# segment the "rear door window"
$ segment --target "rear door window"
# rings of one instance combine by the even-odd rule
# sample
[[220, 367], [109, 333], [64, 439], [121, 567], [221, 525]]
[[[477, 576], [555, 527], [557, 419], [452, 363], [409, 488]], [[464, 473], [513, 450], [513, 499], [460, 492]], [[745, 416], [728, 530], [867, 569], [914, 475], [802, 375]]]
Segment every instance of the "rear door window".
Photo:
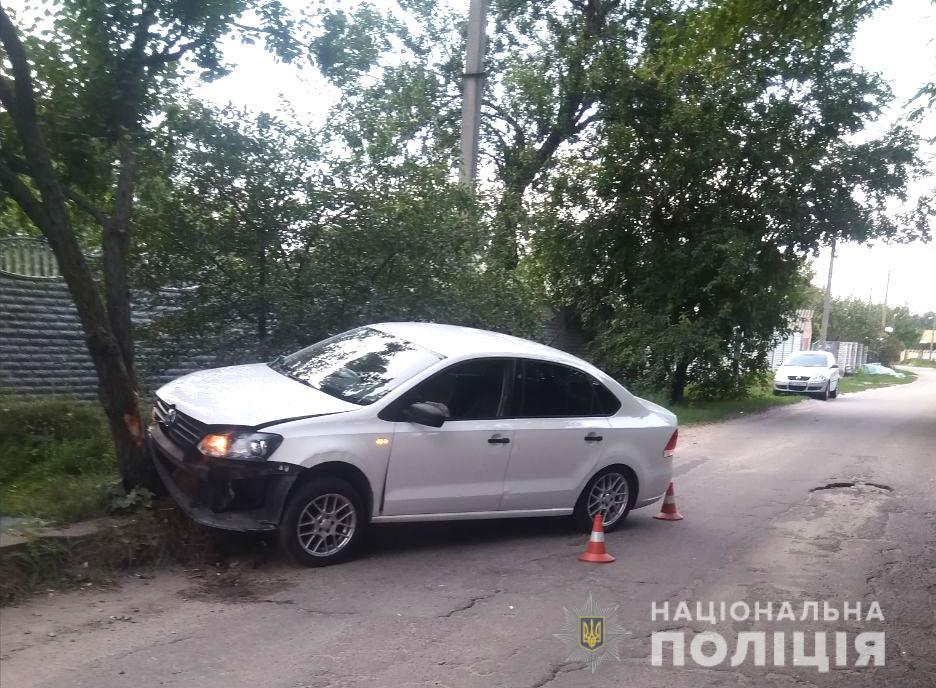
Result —
[[620, 407], [620, 402], [605, 386], [585, 372], [572, 367], [545, 361], [524, 359], [519, 362], [518, 373], [514, 390], [511, 416], [524, 418], [543, 417], [612, 416]]

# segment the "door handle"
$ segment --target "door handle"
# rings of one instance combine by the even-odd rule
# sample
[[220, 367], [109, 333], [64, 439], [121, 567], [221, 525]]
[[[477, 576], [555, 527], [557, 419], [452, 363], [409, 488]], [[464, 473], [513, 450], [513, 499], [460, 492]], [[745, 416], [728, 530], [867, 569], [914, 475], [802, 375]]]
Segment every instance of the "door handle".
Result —
[[593, 432], [591, 432], [583, 438], [584, 440], [590, 442], [595, 442], [602, 441], [603, 437]]
[[495, 434], [486, 441], [492, 444], [506, 444], [510, 442], [510, 440], [508, 437], [504, 437], [497, 434]]

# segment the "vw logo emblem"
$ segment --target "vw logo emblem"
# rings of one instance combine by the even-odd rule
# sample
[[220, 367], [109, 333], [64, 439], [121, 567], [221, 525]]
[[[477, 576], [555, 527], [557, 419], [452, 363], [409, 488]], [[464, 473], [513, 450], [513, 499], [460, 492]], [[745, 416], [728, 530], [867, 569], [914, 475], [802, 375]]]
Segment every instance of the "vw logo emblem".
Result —
[[169, 427], [173, 426], [177, 419], [177, 411], [174, 406], [170, 406], [166, 414], [165, 419], [165, 424]]

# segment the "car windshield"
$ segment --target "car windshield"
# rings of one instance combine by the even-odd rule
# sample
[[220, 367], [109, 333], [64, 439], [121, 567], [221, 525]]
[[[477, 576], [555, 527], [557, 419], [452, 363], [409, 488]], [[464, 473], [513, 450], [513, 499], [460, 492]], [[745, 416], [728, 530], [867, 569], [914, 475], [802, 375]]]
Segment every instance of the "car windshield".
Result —
[[381, 398], [403, 382], [442, 359], [440, 355], [399, 338], [372, 328], [362, 327], [324, 340], [269, 364], [272, 369], [302, 383], [345, 401], [360, 405], [368, 405]]
[[828, 364], [826, 355], [819, 353], [807, 353], [793, 356], [784, 362], [784, 366], [818, 367], [827, 367]]

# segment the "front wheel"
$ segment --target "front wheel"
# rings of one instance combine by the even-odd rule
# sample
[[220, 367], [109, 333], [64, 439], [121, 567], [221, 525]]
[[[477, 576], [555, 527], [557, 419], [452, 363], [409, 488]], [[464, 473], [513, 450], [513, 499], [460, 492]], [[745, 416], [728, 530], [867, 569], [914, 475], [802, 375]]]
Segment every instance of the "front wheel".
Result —
[[608, 532], [615, 530], [625, 520], [636, 498], [636, 487], [630, 474], [622, 469], [612, 467], [599, 472], [590, 480], [577, 501], [573, 514], [574, 523], [581, 532], [590, 532], [596, 515], [600, 513], [602, 517], [604, 530]]
[[312, 480], [299, 488], [289, 499], [279, 526], [279, 541], [284, 550], [300, 563], [314, 568], [343, 562], [351, 557], [360, 541], [366, 524], [364, 501], [354, 487], [344, 480], [333, 477], [320, 477]]
[[837, 383], [835, 388], [829, 393], [829, 397], [833, 399], [836, 399], [838, 395], [839, 389], [839, 383]]

